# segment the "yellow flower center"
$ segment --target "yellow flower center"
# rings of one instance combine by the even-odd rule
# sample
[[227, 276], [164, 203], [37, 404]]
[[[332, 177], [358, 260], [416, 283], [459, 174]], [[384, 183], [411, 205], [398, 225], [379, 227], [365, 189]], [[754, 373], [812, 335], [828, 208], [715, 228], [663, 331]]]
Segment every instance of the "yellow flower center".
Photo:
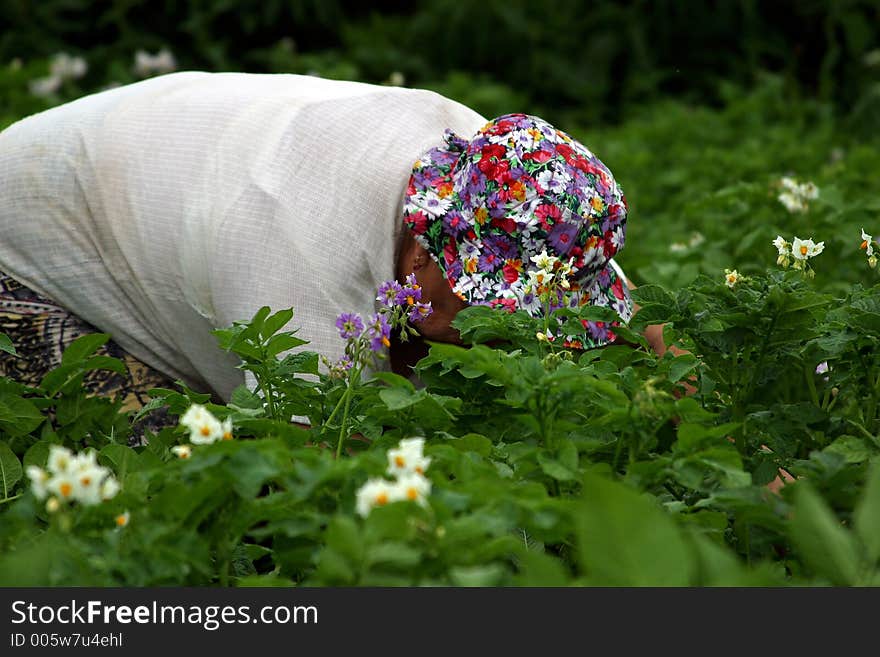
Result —
[[124, 516], [126, 515], [122, 514], [117, 516], [115, 520], [117, 525], [121, 527], [127, 525], [128, 523], [128, 519]]
[[388, 501], [388, 497], [387, 493], [383, 491], [376, 496], [375, 501], [376, 505], [381, 506], [385, 505]]
[[414, 468], [414, 471], [419, 474], [423, 474], [423, 468], [420, 466], [418, 466]]
[[397, 467], [402, 468], [405, 466], [405, 459], [401, 456], [397, 455], [394, 460]]
[[382, 344], [387, 348], [388, 347], [390, 347], [390, 341], [387, 337], [383, 336], [381, 342], [382, 340]]
[[72, 485], [68, 483], [62, 483], [59, 490], [62, 496], [66, 498], [70, 496], [72, 492]]
[[205, 436], [205, 437], [209, 436], [211, 432], [209, 427], [205, 424], [200, 430], [201, 435]]
[[83, 486], [89, 486], [91, 482], [91, 478], [87, 476], [83, 476], [80, 481]]
[[414, 299], [411, 295], [406, 297], [408, 305], [414, 305]]
[[804, 256], [806, 256], [808, 251], [808, 247], [806, 246], [801, 246], [800, 249], [801, 254]]
[[861, 242], [860, 249], [865, 250], [866, 250], [868, 245], [868, 242], [869, 241], [865, 240]]
[[227, 431], [223, 433], [222, 439], [225, 440], [231, 440], [233, 437], [232, 433], [228, 431]]
[[411, 487], [406, 490], [406, 495], [409, 500], [414, 501], [418, 499], [418, 492], [415, 487]]

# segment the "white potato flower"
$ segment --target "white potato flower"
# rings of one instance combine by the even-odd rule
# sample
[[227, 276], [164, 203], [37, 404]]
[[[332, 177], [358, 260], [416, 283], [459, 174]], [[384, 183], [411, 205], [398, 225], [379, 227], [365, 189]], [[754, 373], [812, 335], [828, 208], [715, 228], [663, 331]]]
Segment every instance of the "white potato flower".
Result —
[[71, 473], [74, 478], [75, 484], [74, 499], [85, 505], [98, 505], [102, 500], [102, 482], [107, 479], [109, 472], [106, 468], [98, 467], [86, 467]]
[[162, 74], [171, 72], [176, 70], [177, 64], [175, 57], [166, 47], [153, 55], [143, 50], [138, 50], [135, 54], [134, 71], [137, 76], [143, 78], [156, 74]]
[[233, 440], [233, 430], [232, 421], [231, 417], [227, 417], [221, 424], [221, 440]]
[[807, 210], [807, 206], [800, 197], [788, 192], [783, 192], [778, 197], [779, 200], [789, 212], [794, 213], [803, 212]]
[[50, 479], [49, 474], [41, 468], [33, 465], [29, 465], [24, 469], [31, 483], [31, 489], [37, 500], [45, 499], [48, 494], [47, 485]]
[[192, 453], [192, 449], [190, 445], [178, 445], [171, 447], [171, 452], [181, 459], [189, 459]]
[[791, 247], [790, 243], [785, 240], [780, 234], [773, 240], [772, 244], [777, 248], [779, 255], [789, 255], [791, 252]]
[[50, 62], [50, 74], [63, 80], [70, 79], [77, 79], [82, 77], [88, 72], [88, 65], [84, 58], [77, 56], [71, 56], [66, 53], [62, 52], [55, 55]]
[[180, 424], [187, 428], [190, 432], [190, 442], [194, 444], [210, 444], [222, 438], [223, 436], [223, 427], [220, 421], [209, 411], [203, 406], [199, 404], [192, 404], [180, 419]]
[[47, 483], [47, 489], [62, 501], [74, 501], [77, 490], [77, 482], [75, 476], [65, 472], [54, 475]]
[[363, 485], [358, 490], [356, 494], [356, 512], [364, 518], [377, 506], [384, 506], [393, 500], [393, 495], [395, 491], [393, 483], [380, 478], [371, 478]]
[[59, 91], [63, 82], [62, 78], [55, 76], [47, 76], [49, 77], [35, 79], [29, 82], [29, 89], [32, 95], [42, 98], [49, 98]]
[[792, 243], [792, 256], [798, 260], [806, 260], [820, 254], [824, 249], [824, 242], [814, 243], [812, 239], [802, 240], [795, 236]]
[[866, 254], [869, 258], [874, 255], [873, 241], [873, 237], [865, 232], [864, 228], [861, 228], [861, 235], [862, 240], [860, 248], [866, 251]]
[[120, 491], [121, 487], [115, 477], [109, 476], [102, 484], [100, 490], [100, 497], [104, 500], [108, 500], [114, 497]]
[[401, 476], [411, 473], [424, 474], [432, 459], [423, 455], [423, 451], [425, 439], [421, 437], [407, 439], [401, 440], [397, 448], [389, 450], [387, 454], [388, 462], [387, 474], [394, 476]]
[[781, 187], [785, 190], [778, 196], [778, 200], [784, 205], [789, 212], [804, 212], [808, 209], [808, 205], [807, 201], [816, 199], [819, 195], [819, 189], [813, 182], [799, 183], [794, 179], [790, 177], [783, 177], [779, 182]]
[[725, 282], [728, 287], [732, 289], [741, 279], [741, 277], [737, 270], [725, 269]]
[[392, 490], [391, 497], [392, 501], [408, 501], [415, 502], [423, 506], [426, 504], [426, 497], [430, 494], [431, 488], [431, 483], [427, 478], [420, 474], [414, 472], [405, 474], [399, 477]]
[[74, 462], [73, 457], [73, 453], [67, 448], [57, 445], [51, 445], [47, 465], [49, 472], [53, 474], [59, 474], [67, 472], [71, 467]]

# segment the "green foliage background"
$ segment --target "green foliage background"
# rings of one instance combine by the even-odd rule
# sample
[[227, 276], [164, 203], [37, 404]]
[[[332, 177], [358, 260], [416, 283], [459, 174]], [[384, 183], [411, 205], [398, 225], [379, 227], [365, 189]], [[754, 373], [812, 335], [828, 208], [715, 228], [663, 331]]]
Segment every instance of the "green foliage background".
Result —
[[[461, 330], [476, 342], [502, 336], [520, 350], [435, 346], [419, 367], [425, 390], [389, 373], [356, 389], [351, 427], [332, 425], [330, 411], [345, 392], [341, 383], [290, 376], [317, 373], [317, 357], [306, 353], [277, 362], [268, 341], [299, 342], [264, 315], [218, 333], [223, 348], [235, 350], [268, 381], [280, 401], [272, 409], [244, 388], [214, 413], [234, 419], [238, 440], [209, 447], [188, 462], [176, 460], [168, 448], [186, 439], [181, 428], [167, 429], [136, 450], [124, 446], [132, 419], [118, 413], [118, 401], [85, 396], [81, 383], [87, 370], [122, 366], [93, 356], [100, 336], [76, 344], [60, 369], [34, 389], [0, 378], [0, 582], [17, 584], [614, 585], [878, 585], [880, 581], [880, 288], [859, 247], [859, 228], [880, 234], [880, 6], [870, 0], [757, 2], [532, 2], [513, 0], [359, 3], [347, 1], [8, 0], [0, 4], [0, 125], [110, 85], [134, 82], [134, 51], [170, 48], [182, 69], [291, 72], [435, 89], [490, 116], [518, 110], [541, 115], [585, 142], [614, 172], [630, 202], [626, 247], [617, 258], [640, 289], [635, 323], [670, 322], [667, 336], [701, 357], [658, 358], [644, 349], [616, 346], [566, 359], [536, 341], [529, 319], [462, 313]], [[51, 516], [26, 490], [22, 466], [44, 463], [50, 444], [96, 448], [124, 486], [114, 503]], [[415, 433], [427, 436], [434, 490], [429, 510], [393, 504], [359, 520], [351, 508], [356, 488], [385, 469], [385, 450]], [[778, 234], [825, 241], [812, 281], [778, 269], [771, 241]], [[31, 94], [29, 82], [48, 73], [52, 55], [61, 51], [86, 58], [89, 72], [46, 99]], [[777, 199], [785, 175], [815, 182], [821, 193], [804, 213], [790, 213]], [[316, 447], [348, 428], [373, 439], [341, 460]], [[176, 415], [207, 397], [185, 389], [158, 391], [154, 402]], [[765, 488], [780, 466], [802, 479], [774, 497]], [[308, 433], [287, 423], [290, 412], [314, 415]], [[133, 521], [123, 532], [112, 528], [113, 515], [130, 507]], [[723, 284], [725, 267], [749, 277], [733, 290]], [[680, 381], [694, 375], [699, 391], [679, 400]], [[832, 368], [823, 376], [814, 367], [823, 360]]]

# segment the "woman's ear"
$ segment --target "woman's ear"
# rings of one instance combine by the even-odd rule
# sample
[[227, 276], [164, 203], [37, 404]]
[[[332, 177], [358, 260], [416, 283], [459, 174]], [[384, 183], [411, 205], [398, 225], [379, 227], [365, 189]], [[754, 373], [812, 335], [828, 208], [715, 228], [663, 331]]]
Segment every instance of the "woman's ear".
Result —
[[430, 257], [426, 249], [413, 240], [416, 247], [411, 257], [412, 265], [411, 271], [415, 272], [421, 269], [429, 263]]
[[427, 265], [430, 261], [430, 256], [425, 248], [416, 240], [408, 229], [404, 228], [404, 233], [401, 238], [397, 262], [397, 276], [398, 280], [402, 281], [406, 275], [418, 271]]

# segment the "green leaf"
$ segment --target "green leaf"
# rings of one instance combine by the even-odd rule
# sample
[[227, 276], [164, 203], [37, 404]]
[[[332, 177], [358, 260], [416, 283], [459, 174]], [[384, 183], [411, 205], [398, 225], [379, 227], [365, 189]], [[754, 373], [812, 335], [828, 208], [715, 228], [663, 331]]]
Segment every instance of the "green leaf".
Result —
[[[275, 372], [275, 376], [279, 378], [291, 378], [296, 374], [318, 374], [319, 354], [309, 351], [301, 351], [296, 353], [286, 355], [279, 365]], [[303, 340], [302, 344], [307, 343]]]
[[18, 458], [9, 446], [5, 441], [0, 441], [0, 490], [3, 494], [3, 500], [10, 497], [14, 486], [21, 480], [23, 472], [22, 466]]
[[679, 530], [671, 518], [648, 497], [639, 494], [623, 485], [590, 473], [584, 480], [582, 499], [574, 516], [580, 562], [591, 584], [599, 586], [687, 586], [692, 582], [693, 562]]
[[257, 395], [250, 391], [244, 383], [235, 388], [231, 394], [229, 404], [245, 409], [263, 409], [262, 399]]
[[291, 320], [293, 316], [293, 309], [289, 308], [280, 310], [271, 316], [267, 317], [260, 330], [260, 336], [265, 340], [274, 334]]
[[845, 459], [847, 463], [855, 464], [865, 462], [869, 460], [873, 452], [862, 439], [854, 436], [844, 435], [836, 439], [822, 451], [837, 453]]
[[395, 541], [386, 541], [370, 547], [365, 551], [365, 560], [367, 564], [374, 565], [379, 564], [390, 567], [403, 569], [410, 568], [417, 565], [422, 560], [422, 555], [420, 551], [411, 547], [404, 543]]
[[498, 564], [484, 564], [486, 565], [466, 566], [453, 567], [449, 569], [449, 576], [454, 586], [463, 587], [491, 587], [498, 586], [504, 575], [504, 568]]
[[131, 448], [124, 445], [116, 444], [108, 444], [101, 449], [98, 453], [98, 460], [104, 464], [109, 466], [114, 472], [118, 480], [123, 484], [128, 472], [139, 469], [139, 458], [137, 453]]
[[558, 455], [558, 461], [567, 468], [573, 471], [577, 471], [579, 464], [579, 457], [577, 448], [571, 440], [563, 440], [560, 445]]
[[362, 561], [364, 554], [363, 540], [357, 524], [353, 519], [347, 516], [337, 515], [331, 521], [326, 531], [327, 546], [336, 550], [347, 559], [355, 563]]
[[810, 568], [836, 586], [850, 586], [856, 584], [858, 578], [859, 564], [858, 552], [852, 537], [842, 526], [834, 514], [825, 502], [807, 481], [799, 481], [794, 487], [794, 509], [790, 527], [791, 538], [801, 556]]
[[0, 351], [7, 353], [14, 356], [17, 356], [16, 350], [12, 341], [5, 333], [0, 333]]
[[292, 587], [297, 586], [292, 580], [273, 574], [264, 574], [260, 575], [249, 575], [235, 579], [235, 587], [255, 587], [259, 588], [268, 587]]
[[544, 473], [554, 479], [560, 481], [571, 481], [577, 478], [576, 472], [570, 469], [558, 461], [543, 453], [539, 453], [537, 459]]
[[13, 437], [25, 435], [32, 431], [43, 422], [44, 418], [39, 409], [30, 401], [15, 394], [0, 392], [0, 431], [4, 432]]
[[307, 341], [288, 334], [280, 334], [272, 337], [266, 344], [266, 351], [268, 356], [273, 357], [282, 352], [307, 344]]
[[673, 359], [669, 366], [668, 379], [673, 382], [678, 382], [695, 369], [699, 363], [699, 360], [691, 354], [683, 354]]
[[528, 550], [520, 559], [520, 566], [515, 585], [529, 587], [562, 587], [570, 585], [571, 577], [561, 560], [544, 553]]
[[854, 511], [854, 524], [856, 532], [863, 543], [872, 563], [876, 563], [880, 556], [880, 459], [876, 459], [869, 469], [865, 487], [861, 497]]
[[692, 450], [700, 446], [707, 441], [717, 444], [726, 437], [730, 435], [739, 425], [739, 423], [726, 423], [716, 426], [706, 426], [698, 424], [682, 422], [678, 427], [676, 451], [683, 451]]
[[466, 452], [470, 451], [475, 452], [485, 457], [489, 456], [492, 450], [492, 442], [486, 437], [482, 435], [473, 433], [469, 433], [459, 438], [454, 438], [450, 444], [460, 451]]
[[166, 405], [166, 396], [160, 396], [151, 399], [135, 413], [131, 420], [132, 424], [137, 422], [151, 412]]
[[81, 336], [73, 341], [65, 350], [62, 355], [61, 363], [64, 365], [74, 364], [84, 360], [95, 352], [100, 347], [109, 341], [111, 335], [104, 333], [92, 333]]
[[43, 468], [45, 468], [47, 463], [51, 444], [49, 441], [41, 440], [32, 445], [25, 453], [22, 460], [25, 467], [32, 465]]
[[411, 381], [400, 375], [390, 372], [380, 372], [382, 371], [373, 373], [373, 378], [386, 384], [391, 387], [396, 387], [405, 389], [411, 392], [415, 392], [415, 387]]
[[379, 397], [385, 404], [389, 410], [400, 410], [411, 406], [421, 401], [424, 397], [424, 391], [417, 391], [399, 387], [397, 388], [387, 388], [379, 391]]
[[670, 308], [675, 307], [675, 301], [671, 295], [659, 285], [643, 285], [631, 291], [631, 296], [636, 303], [641, 306], [646, 306], [649, 304], [656, 304]]

